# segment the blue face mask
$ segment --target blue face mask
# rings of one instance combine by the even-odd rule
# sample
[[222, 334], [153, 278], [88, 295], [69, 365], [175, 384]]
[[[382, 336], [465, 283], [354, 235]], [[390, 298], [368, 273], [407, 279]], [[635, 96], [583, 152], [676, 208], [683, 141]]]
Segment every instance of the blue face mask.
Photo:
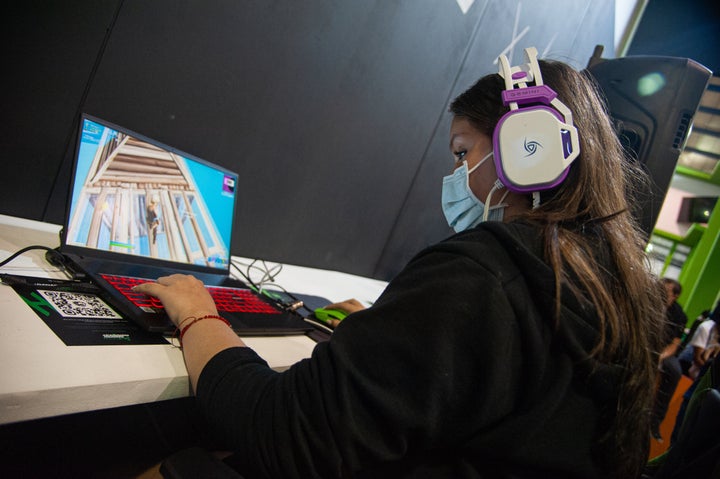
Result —
[[[473, 227], [484, 221], [502, 221], [505, 205], [501, 203], [490, 207], [487, 211], [484, 203], [475, 197], [469, 185], [469, 175], [475, 171], [482, 163], [492, 156], [492, 151], [469, 171], [466, 161], [451, 174], [443, 178], [442, 193], [441, 201], [444, 214], [449, 225], [457, 233]], [[496, 190], [495, 186], [488, 197]], [[508, 193], [507, 190], [501, 201]]]

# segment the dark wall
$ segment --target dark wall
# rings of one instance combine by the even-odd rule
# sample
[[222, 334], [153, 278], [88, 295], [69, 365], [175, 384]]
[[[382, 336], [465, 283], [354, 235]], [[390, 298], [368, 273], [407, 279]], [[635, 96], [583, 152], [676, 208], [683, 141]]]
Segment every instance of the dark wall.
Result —
[[107, 30], [110, 26], [117, 6], [116, 2], [67, 2], [31, 1], [13, 3], [3, 8], [0, 33], [5, 68], [0, 76], [0, 91], [4, 116], [3, 127], [0, 131], [0, 144], [3, 154], [3, 173], [0, 177], [0, 213], [40, 220], [44, 219], [57, 223], [62, 221], [68, 178], [58, 187], [64, 193], [48, 205], [57, 171], [63, 163], [74, 132], [74, 124], [80, 108]]
[[[441, 178], [452, 165], [447, 146], [449, 100], [470, 86], [480, 75], [498, 70], [494, 61], [504, 50], [515, 64], [522, 60], [522, 48], [535, 45], [543, 56], [564, 60], [584, 68], [596, 44], [612, 45], [615, 3], [602, 0], [476, 1], [465, 15], [453, 0], [375, 1], [205, 1], [175, 0], [92, 2], [88, 0], [58, 7], [52, 2], [22, 4], [4, 16], [5, 48], [13, 68], [1, 81], [7, 120], [1, 138], [5, 159], [0, 213], [59, 223], [63, 220], [77, 116], [82, 110], [239, 172], [239, 203], [232, 252], [238, 255], [333, 269], [382, 278], [393, 276], [415, 252], [449, 234], [439, 204]], [[516, 48], [505, 51], [516, 40]]]

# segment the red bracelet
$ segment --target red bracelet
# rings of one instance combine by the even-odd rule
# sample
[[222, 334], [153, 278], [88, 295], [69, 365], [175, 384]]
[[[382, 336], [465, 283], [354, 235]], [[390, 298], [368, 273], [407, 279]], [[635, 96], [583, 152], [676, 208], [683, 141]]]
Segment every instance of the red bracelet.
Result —
[[[216, 319], [221, 321], [225, 323], [228, 327], [232, 327], [229, 321], [222, 317], [217, 315], [206, 315], [201, 317], [193, 318], [180, 332], [179, 340], [180, 344], [180, 347], [182, 347], [182, 341], [185, 334], [190, 327], [199, 321], [206, 319]], [[193, 317], [189, 317], [182, 320], [180, 324], [184, 323], [184, 322]]]
[[182, 325], [187, 321], [196, 319], [196, 317], [194, 316], [188, 316], [178, 323], [177, 327], [176, 327], [178, 331], [177, 332], [182, 329]]

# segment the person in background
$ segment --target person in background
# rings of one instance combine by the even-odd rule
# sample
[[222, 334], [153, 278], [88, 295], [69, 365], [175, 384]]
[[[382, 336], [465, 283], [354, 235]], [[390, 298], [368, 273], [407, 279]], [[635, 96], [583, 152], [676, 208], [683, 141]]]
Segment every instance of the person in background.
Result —
[[658, 375], [658, 383], [655, 395], [655, 401], [652, 413], [651, 435], [657, 442], [664, 442], [660, 431], [660, 425], [666, 416], [670, 401], [682, 375], [681, 366], [678, 357], [679, 348], [687, 321], [687, 317], [682, 308], [676, 301], [682, 291], [681, 284], [676, 280], [669, 278], [662, 278], [661, 282], [664, 288], [666, 324], [664, 330], [664, 342], [665, 346], [660, 355], [660, 359]]
[[[311, 357], [282, 372], [275, 372], [227, 326], [199, 279], [175, 274], [137, 287], [136, 291], [159, 297], [181, 332], [183, 353], [199, 407], [216, 438], [235, 453], [227, 460], [247, 478], [264, 477], [298, 478], [319, 477], [389, 478], [422, 477], [485, 478], [636, 478], [648, 457], [649, 416], [660, 346], [661, 297], [644, 252], [645, 239], [631, 213], [633, 186], [647, 177], [626, 159], [601, 97], [587, 75], [557, 61], [537, 61], [528, 48], [527, 63], [505, 73], [485, 76], [453, 101], [449, 144], [454, 162], [452, 172], [443, 180], [443, 211], [456, 234], [416, 255], [369, 309], [347, 302], [349, 315], [336, 327], [329, 341], [317, 344]], [[568, 168], [565, 179], [542, 191], [512, 192], [499, 180], [499, 156], [493, 145], [493, 131], [510, 109], [501, 99], [511, 77], [535, 86], [544, 82], [571, 113], [579, 138], [579, 154]], [[524, 138], [526, 149], [543, 149], [542, 142]]]
[[695, 362], [699, 370], [695, 377], [699, 377], [701, 373], [712, 359], [716, 358], [720, 353], [720, 330], [716, 322], [715, 325], [709, 333], [709, 338], [704, 349], [700, 355], [699, 361]]
[[[700, 324], [688, 345], [692, 352], [691, 360], [691, 364], [688, 370], [688, 376], [694, 380], [697, 379], [699, 373], [708, 360], [713, 357], [718, 346], [718, 328], [715, 319], [715, 312], [707, 319]], [[718, 310], [717, 306], [715, 311]]]
[[[704, 349], [711, 345], [708, 341], [712, 339], [710, 333], [716, 324], [713, 319], [718, 313], [718, 308], [720, 308], [720, 301], [713, 312], [709, 310], [703, 311], [693, 323], [688, 333], [682, 343], [683, 347], [681, 352], [678, 357], [682, 369], [682, 373], [694, 380], [697, 378], [698, 372], [704, 363], [702, 360], [704, 355]], [[714, 322], [711, 324], [705, 324], [708, 320]]]

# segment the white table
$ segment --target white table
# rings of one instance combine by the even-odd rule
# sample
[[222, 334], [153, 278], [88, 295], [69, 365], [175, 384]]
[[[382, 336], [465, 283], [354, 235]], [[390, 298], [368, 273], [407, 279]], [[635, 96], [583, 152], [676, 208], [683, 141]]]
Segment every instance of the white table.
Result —
[[[54, 333], [8, 285], [0, 286], [0, 424], [60, 415], [185, 397], [191, 394], [187, 373], [180, 350], [170, 345], [66, 346]], [[386, 286], [385, 282], [342, 273], [288, 265], [284, 265], [275, 280], [289, 291], [320, 296], [336, 301], [354, 297], [367, 304], [373, 302]], [[0, 215], [0, 261], [23, 247], [33, 245], [56, 247], [59, 243], [59, 226], [4, 215]], [[310, 355], [316, 343], [306, 336], [285, 336], [281, 337], [243, 337], [246, 344], [254, 349], [276, 370], [281, 370]], [[63, 278], [62, 273], [44, 261], [44, 251], [38, 250], [25, 254], [1, 268], [0, 272], [22, 275]], [[234, 258], [247, 264], [246, 259]]]

